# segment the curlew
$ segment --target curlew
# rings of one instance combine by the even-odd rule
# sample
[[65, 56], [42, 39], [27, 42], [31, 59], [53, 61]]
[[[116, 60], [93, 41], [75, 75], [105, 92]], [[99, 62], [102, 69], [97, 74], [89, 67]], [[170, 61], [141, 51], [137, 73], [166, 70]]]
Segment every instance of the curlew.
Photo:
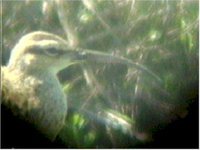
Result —
[[39, 131], [47, 136], [49, 139], [54, 140], [64, 125], [67, 112], [67, 100], [60, 83], [57, 77], [57, 73], [67, 67], [75, 63], [86, 61], [91, 62], [114, 63], [122, 63], [132, 67], [134, 67], [143, 71], [154, 77], [158, 81], [160, 82], [160, 78], [152, 72], [143, 66], [126, 59], [99, 52], [95, 52], [90, 50], [85, 50], [78, 48], [73, 48], [69, 46], [68, 42], [60, 37], [53, 34], [41, 31], [37, 31], [28, 34], [22, 37], [13, 49], [7, 66], [2, 67], [2, 84], [4, 96], [4, 104], [14, 107], [15, 113], [25, 117], [29, 121], [36, 126]]

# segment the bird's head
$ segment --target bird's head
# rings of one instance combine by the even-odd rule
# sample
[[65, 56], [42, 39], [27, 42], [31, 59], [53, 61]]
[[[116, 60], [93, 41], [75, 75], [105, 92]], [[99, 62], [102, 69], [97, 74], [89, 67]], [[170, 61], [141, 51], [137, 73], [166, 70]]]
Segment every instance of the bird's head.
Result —
[[8, 66], [8, 67], [15, 68], [19, 68], [24, 71], [28, 70], [30, 69], [39, 71], [40, 70], [47, 70], [56, 73], [61, 70], [68, 66], [81, 60], [80, 53], [76, 50], [68, 45], [67, 41], [53, 34], [41, 31], [36, 31], [38, 32], [33, 32], [26, 35], [22, 37], [12, 51]]
[[142, 71], [153, 77], [160, 82], [162, 81], [158, 76], [144, 66], [137, 63], [134, 63], [130, 60], [126, 59], [122, 57], [117, 57], [107, 54], [101, 52], [70, 47], [67, 41], [58, 36], [57, 35], [41, 31], [37, 31], [28, 34], [22, 37], [12, 51], [8, 66], [8, 68], [13, 69], [19, 69], [23, 72], [45, 72], [50, 72], [56, 74], [61, 70], [75, 63], [86, 61], [94, 63], [94, 62], [107, 63], [120, 63], [125, 64], [131, 67], [133, 67]]

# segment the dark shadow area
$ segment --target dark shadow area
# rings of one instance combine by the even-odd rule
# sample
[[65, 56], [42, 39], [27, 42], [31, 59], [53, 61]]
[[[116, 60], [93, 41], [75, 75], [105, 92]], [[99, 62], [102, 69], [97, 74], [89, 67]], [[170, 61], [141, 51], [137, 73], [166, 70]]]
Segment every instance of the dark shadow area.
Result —
[[[199, 116], [198, 109], [199, 111], [198, 96], [195, 101], [190, 106], [188, 110], [188, 115], [183, 119], [179, 119], [173, 122], [163, 129], [155, 133], [154, 136], [155, 140], [149, 143], [136, 145], [136, 148], [193, 148], [199, 148]], [[61, 141], [57, 140], [54, 142], [52, 142], [46, 138], [35, 129], [31, 125], [25, 121], [13, 115], [9, 109], [2, 105], [1, 112], [1, 148], [68, 148]]]
[[13, 114], [10, 109], [2, 105], [1, 108], [1, 148], [62, 148], [65, 146], [60, 142], [58, 141], [52, 142], [40, 133], [30, 124], [22, 119], [19, 118], [14, 115]]
[[194, 148], [199, 148], [199, 107], [198, 96], [195, 100], [195, 102], [191, 104], [188, 110], [188, 114], [185, 118], [174, 121], [163, 129], [159, 131], [154, 134], [154, 138], [155, 138], [154, 142], [138, 146], [141, 148], [177, 148], [181, 149]]

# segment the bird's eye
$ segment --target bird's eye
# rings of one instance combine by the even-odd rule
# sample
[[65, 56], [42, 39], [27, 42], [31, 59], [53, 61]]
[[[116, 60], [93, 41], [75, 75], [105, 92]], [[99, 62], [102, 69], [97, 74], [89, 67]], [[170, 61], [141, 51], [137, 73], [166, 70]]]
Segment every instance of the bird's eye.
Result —
[[64, 54], [63, 53], [63, 51], [61, 50], [59, 50], [55, 48], [49, 48], [45, 50], [45, 53], [50, 56], [56, 56]]

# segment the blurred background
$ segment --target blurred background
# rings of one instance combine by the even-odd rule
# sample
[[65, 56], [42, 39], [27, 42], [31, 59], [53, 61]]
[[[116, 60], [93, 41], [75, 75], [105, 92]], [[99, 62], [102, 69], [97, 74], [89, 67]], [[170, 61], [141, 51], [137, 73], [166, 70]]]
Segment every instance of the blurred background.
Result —
[[31, 145], [33, 139], [31, 133], [27, 133], [23, 139], [23, 129], [17, 133], [12, 133], [17, 130], [10, 129], [16, 125], [11, 123], [5, 124], [11, 118], [2, 110], [2, 147], [47, 147], [57, 143], [60, 147], [73, 148], [183, 148], [198, 148], [198, 117], [199, 105], [198, 100], [199, 68], [198, 64], [199, 56], [199, 5], [198, 0], [173, 0], [149, 0], [79, 0], [75, 1], [65, 0], [44, 0], [36, 1], [32, 0], [12, 1], [3, 0], [1, 4], [2, 9], [1, 13], [2, 19], [2, 64], [5, 66], [9, 59], [10, 52], [19, 39], [24, 35], [32, 31], [41, 30], [56, 34], [67, 40], [71, 46], [104, 52], [114, 56], [124, 57], [143, 65], [156, 74], [161, 78], [162, 83], [160, 83], [143, 71], [135, 68], [131, 68], [123, 64], [90, 64], [90, 63], [71, 66], [58, 74], [59, 79], [67, 96], [69, 108], [66, 124], [60, 133], [55, 142], [50, 145], [41, 142], [36, 145]]

